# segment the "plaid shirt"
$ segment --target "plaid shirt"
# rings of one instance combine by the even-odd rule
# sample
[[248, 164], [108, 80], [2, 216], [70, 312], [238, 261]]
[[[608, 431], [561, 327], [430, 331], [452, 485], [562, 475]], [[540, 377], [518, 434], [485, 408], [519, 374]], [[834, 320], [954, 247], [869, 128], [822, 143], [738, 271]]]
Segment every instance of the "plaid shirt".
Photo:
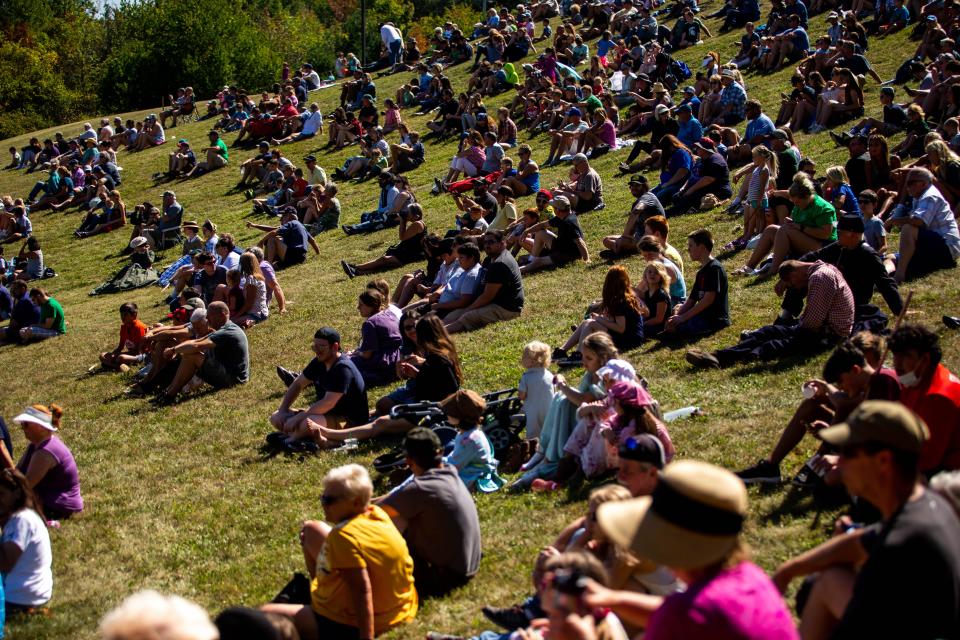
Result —
[[729, 113], [741, 119], [745, 117], [745, 106], [747, 99], [746, 91], [734, 80], [731, 84], [723, 88], [720, 97], [720, 104], [724, 106], [730, 105]]
[[806, 306], [799, 319], [801, 327], [814, 331], [833, 334], [843, 337], [848, 337], [852, 331], [855, 309], [854, 299], [850, 289], [838, 268], [833, 265], [818, 261], [810, 268]]

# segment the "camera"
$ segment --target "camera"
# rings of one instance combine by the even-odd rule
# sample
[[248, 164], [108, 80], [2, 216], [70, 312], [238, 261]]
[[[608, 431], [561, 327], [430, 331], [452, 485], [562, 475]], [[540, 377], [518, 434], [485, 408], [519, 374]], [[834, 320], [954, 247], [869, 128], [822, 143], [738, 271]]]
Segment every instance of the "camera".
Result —
[[580, 597], [586, 588], [587, 578], [578, 571], [574, 570], [557, 571], [554, 575], [552, 583], [553, 588], [560, 593], [573, 596]]

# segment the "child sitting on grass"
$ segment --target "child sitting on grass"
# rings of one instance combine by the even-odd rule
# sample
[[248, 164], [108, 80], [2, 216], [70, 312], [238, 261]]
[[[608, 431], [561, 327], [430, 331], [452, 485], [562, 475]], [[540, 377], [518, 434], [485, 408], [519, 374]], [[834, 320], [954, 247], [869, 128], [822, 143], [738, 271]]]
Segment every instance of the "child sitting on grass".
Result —
[[864, 241], [881, 255], [883, 255], [886, 249], [886, 230], [882, 221], [876, 217], [876, 209], [878, 198], [877, 194], [872, 190], [865, 190], [860, 193], [859, 202], [864, 224]]
[[458, 429], [459, 433], [454, 440], [454, 448], [450, 455], [444, 457], [444, 462], [457, 468], [461, 479], [469, 490], [487, 493], [497, 491], [505, 482], [497, 473], [498, 462], [494, 457], [492, 447], [487, 437], [479, 427], [486, 407], [484, 399], [475, 392], [461, 389], [444, 399], [440, 404], [447, 418], [447, 422]]
[[99, 357], [101, 365], [104, 369], [119, 370], [124, 373], [129, 370], [130, 365], [140, 361], [139, 356], [147, 330], [146, 325], [138, 319], [138, 307], [135, 303], [129, 302], [121, 305], [119, 309], [121, 323], [119, 343], [113, 351], [101, 353]]
[[236, 317], [245, 304], [245, 296], [243, 287], [241, 285], [242, 276], [239, 270], [231, 270], [226, 273], [227, 297], [227, 302], [230, 312], [231, 317]]

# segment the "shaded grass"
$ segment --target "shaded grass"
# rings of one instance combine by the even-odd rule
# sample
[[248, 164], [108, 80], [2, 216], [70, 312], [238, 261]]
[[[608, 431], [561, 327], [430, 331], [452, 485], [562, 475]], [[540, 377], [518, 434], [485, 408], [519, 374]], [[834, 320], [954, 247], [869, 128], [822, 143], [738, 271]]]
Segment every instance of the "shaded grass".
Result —
[[[280, 275], [292, 309], [249, 332], [253, 367], [250, 384], [160, 409], [122, 395], [125, 379], [115, 374], [86, 376], [85, 369], [116, 342], [117, 306], [127, 300], [139, 303], [144, 321], [156, 321], [164, 312], [155, 287], [120, 296], [89, 298], [86, 293], [125, 262], [118, 254], [128, 236], [127, 230], [78, 242], [72, 236], [79, 214], [38, 213], [33, 222], [49, 261], [61, 276], [44, 283], [66, 307], [68, 336], [40, 344], [0, 348], [5, 393], [0, 396], [0, 414], [11, 416], [28, 402], [58, 403], [66, 408], [64, 435], [80, 466], [87, 511], [52, 534], [54, 549], [55, 595], [51, 617], [11, 622], [13, 638], [91, 638], [101, 615], [134, 590], [151, 587], [192, 597], [213, 612], [232, 604], [256, 605], [271, 598], [302, 563], [296, 536], [302, 519], [320, 517], [318, 498], [323, 473], [348, 459], [344, 454], [262, 460], [257, 451], [282, 390], [273, 366], [303, 367], [313, 331], [324, 323], [338, 328], [352, 346], [358, 338], [360, 321], [353, 305], [364, 281], [348, 282], [336, 263], [341, 259], [360, 261], [396, 241], [395, 230], [347, 238], [337, 231], [318, 236], [323, 255]], [[692, 373], [679, 350], [646, 345], [626, 355], [667, 410], [696, 403], [707, 415], [670, 425], [678, 453], [734, 468], [750, 464], [767, 452], [799, 400], [799, 384], [819, 372], [824, 356], [754, 367]], [[530, 592], [528, 572], [537, 551], [586, 505], [565, 495], [503, 495], [477, 496], [484, 536], [482, 571], [471, 584], [446, 598], [425, 603], [416, 622], [389, 635], [395, 638], [421, 637], [430, 628], [462, 633], [487, 627], [478, 610], [483, 603], [510, 604]], [[468, 386], [483, 392], [515, 385], [521, 371], [520, 345], [533, 338], [559, 345], [590, 299], [598, 298], [607, 264], [598, 260], [526, 279], [528, 309], [520, 320], [457, 336]], [[165, 187], [175, 189], [189, 219], [211, 218], [246, 246], [260, 235], [244, 227], [251, 207], [232, 189], [238, 164], [254, 151], [231, 148], [231, 167], [195, 180], [155, 186], [148, 176], [165, 169], [169, 145], [137, 154], [119, 154], [125, 180], [121, 190], [129, 208], [143, 200], [158, 202]], [[746, 534], [759, 563], [767, 569], [824, 538], [832, 523], [834, 512], [819, 513], [784, 489], [751, 492], [751, 516]], [[771, 284], [731, 279], [732, 327], [698, 344], [710, 349], [732, 343], [741, 330], [771, 322], [779, 305]], [[593, 163], [604, 179], [605, 210], [581, 218], [591, 254], [597, 255], [601, 236], [621, 230], [631, 200], [624, 179], [613, 177], [624, 152], [608, 154]], [[451, 228], [456, 209], [449, 199], [429, 196], [433, 176], [443, 176], [456, 143], [428, 144], [426, 164], [410, 175], [433, 231]], [[939, 327], [940, 314], [958, 309], [956, 271], [937, 274], [916, 283], [910, 319]], [[739, 221], [714, 210], [671, 220], [673, 244], [682, 249], [684, 235], [702, 226], [711, 229], [720, 244], [734, 237]], [[887, 79], [913, 46], [903, 34], [872, 41], [869, 58]], [[342, 184], [343, 223], [353, 223], [376, 200], [376, 182]], [[790, 70], [767, 76], [747, 76], [748, 89], [774, 116]], [[826, 136], [797, 136], [804, 154], [816, 158], [821, 171], [847, 158]], [[740, 33], [731, 32], [678, 55], [693, 68], [708, 48], [730, 57]], [[0, 192], [24, 196], [38, 175], [0, 173]], [[210, 123], [198, 122], [171, 129], [167, 136], [202, 143]], [[813, 448], [806, 442], [782, 465], [785, 474], [797, 469]], [[296, 160], [320, 147], [319, 140], [285, 146], [283, 151]], [[956, 333], [944, 337], [945, 364], [958, 368]], [[355, 151], [317, 154], [328, 173]], [[377, 80], [381, 97], [392, 95], [406, 74]], [[363, 446], [352, 458], [367, 465], [386, 445]], [[313, 93], [326, 114], [336, 105], [336, 89]], [[544, 185], [567, 178], [568, 166], [544, 170]], [[879, 114], [876, 84], [866, 86], [868, 114]], [[465, 87], [466, 69], [450, 70], [455, 88]], [[532, 139], [535, 160], [545, 160], [545, 140]], [[621, 262], [637, 277], [642, 267], [637, 257]], [[403, 115], [422, 131], [426, 118]], [[821, 17], [812, 20], [812, 35], [824, 30]], [[506, 103], [510, 95], [486, 101], [491, 108]], [[727, 267], [738, 266], [742, 256], [726, 259]], [[402, 269], [383, 275], [394, 284]], [[25, 446], [21, 434], [14, 434], [18, 452]], [[692, 278], [696, 266], [687, 261], [686, 278]], [[75, 134], [78, 125], [53, 128]], [[4, 142], [21, 146], [28, 136]]]

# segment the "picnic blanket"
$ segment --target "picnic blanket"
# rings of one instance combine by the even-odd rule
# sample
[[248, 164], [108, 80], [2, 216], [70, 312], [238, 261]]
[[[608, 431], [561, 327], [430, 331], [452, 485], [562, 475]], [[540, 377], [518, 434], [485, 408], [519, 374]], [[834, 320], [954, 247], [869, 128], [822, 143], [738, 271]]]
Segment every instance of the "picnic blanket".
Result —
[[159, 280], [159, 276], [156, 270], [152, 268], [146, 269], [136, 264], [129, 264], [120, 270], [117, 274], [94, 289], [88, 294], [92, 296], [131, 290], [147, 286], [153, 284]]

